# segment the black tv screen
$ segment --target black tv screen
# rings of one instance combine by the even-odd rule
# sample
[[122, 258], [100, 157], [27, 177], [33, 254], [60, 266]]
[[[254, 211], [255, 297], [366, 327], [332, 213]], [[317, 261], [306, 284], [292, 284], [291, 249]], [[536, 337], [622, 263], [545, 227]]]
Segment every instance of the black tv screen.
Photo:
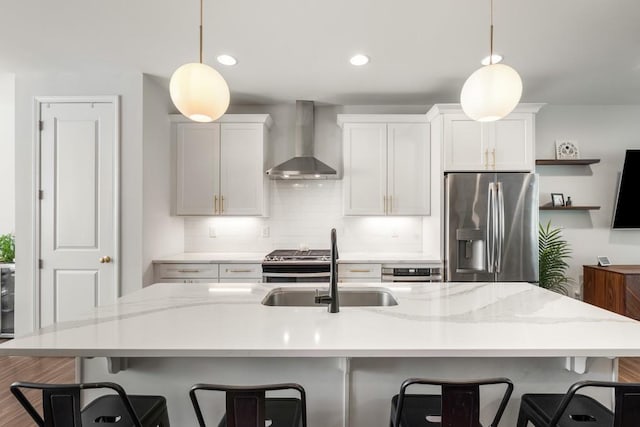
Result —
[[614, 214], [613, 229], [640, 229], [640, 209], [639, 205], [640, 193], [640, 150], [627, 150], [617, 198], [616, 206]]

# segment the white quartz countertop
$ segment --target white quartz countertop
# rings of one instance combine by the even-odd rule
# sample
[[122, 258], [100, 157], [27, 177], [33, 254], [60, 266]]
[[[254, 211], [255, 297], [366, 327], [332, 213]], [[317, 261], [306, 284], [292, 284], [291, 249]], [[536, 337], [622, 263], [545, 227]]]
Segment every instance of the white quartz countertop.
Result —
[[[431, 264], [439, 266], [443, 263], [437, 256], [419, 252], [411, 252], [407, 253], [401, 252], [376, 253], [354, 252], [344, 252], [340, 251], [338, 263], [384, 263], [403, 264], [407, 263], [420, 264]], [[261, 263], [267, 254], [262, 252], [251, 253], [241, 252], [194, 252], [192, 253], [180, 253], [155, 259], [153, 263]]]
[[260, 252], [253, 253], [249, 252], [197, 252], [192, 253], [181, 253], [163, 257], [153, 260], [153, 263], [262, 263], [266, 253]]
[[[471, 357], [640, 356], [640, 322], [595, 307], [524, 283], [467, 283], [385, 284], [400, 304], [388, 307], [341, 307], [340, 313], [330, 314], [325, 307], [265, 307], [259, 303], [274, 284], [162, 284], [153, 285], [119, 299], [116, 305], [99, 307], [88, 314], [86, 320], [62, 323], [0, 345], [0, 355], [152, 357]], [[355, 287], [382, 286], [380, 282]]]
[[380, 253], [360, 252], [339, 252], [339, 263], [378, 263], [401, 264], [428, 264], [436, 266], [441, 266], [442, 262], [438, 257], [429, 254], [418, 252], [402, 253], [398, 252]]

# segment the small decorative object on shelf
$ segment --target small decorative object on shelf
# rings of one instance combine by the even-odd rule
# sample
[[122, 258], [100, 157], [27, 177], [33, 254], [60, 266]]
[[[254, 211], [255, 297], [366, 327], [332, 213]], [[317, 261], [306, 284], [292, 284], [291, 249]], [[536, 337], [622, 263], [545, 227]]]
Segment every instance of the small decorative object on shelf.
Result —
[[564, 197], [562, 193], [551, 193], [552, 206], [555, 207], [561, 207], [565, 206]]
[[566, 200], [564, 205], [565, 207], [569, 207], [572, 206], [572, 201], [570, 196], [568, 196]]
[[555, 140], [556, 148], [556, 159], [579, 159], [579, 152], [578, 145], [576, 141], [562, 140]]

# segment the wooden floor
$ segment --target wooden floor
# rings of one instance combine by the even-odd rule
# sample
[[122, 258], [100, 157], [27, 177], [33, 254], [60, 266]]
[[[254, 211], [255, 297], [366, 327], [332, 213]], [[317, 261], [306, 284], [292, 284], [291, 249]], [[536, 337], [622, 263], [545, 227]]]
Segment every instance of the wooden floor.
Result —
[[[10, 393], [9, 388], [11, 383], [18, 380], [23, 381], [54, 383], [71, 383], [75, 382], [74, 358], [47, 358], [25, 357], [0, 357], [0, 427], [29, 427], [35, 425]], [[621, 358], [619, 364], [619, 381], [624, 382], [640, 382], [640, 358]], [[37, 406], [39, 408], [40, 403], [38, 394], [27, 394]], [[5, 341], [0, 339], [0, 343]]]
[[[52, 383], [75, 383], [75, 367], [73, 358], [47, 358], [25, 357], [0, 357], [0, 427], [30, 427], [35, 425], [16, 400], [9, 390], [10, 384], [17, 380], [26, 381]], [[25, 393], [34, 403], [39, 410], [40, 404], [39, 393]]]

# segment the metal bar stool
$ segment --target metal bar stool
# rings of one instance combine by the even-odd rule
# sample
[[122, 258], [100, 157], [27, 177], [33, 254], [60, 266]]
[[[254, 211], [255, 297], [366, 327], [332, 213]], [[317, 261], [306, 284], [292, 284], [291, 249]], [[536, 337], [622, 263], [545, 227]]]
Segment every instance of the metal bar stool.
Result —
[[[550, 426], [557, 427], [636, 427], [640, 425], [640, 383], [626, 383], [591, 381], [583, 381], [573, 384], [565, 394], [526, 394], [522, 395], [517, 427], [526, 427], [530, 421], [536, 427]], [[580, 394], [576, 394], [579, 390], [586, 387], [613, 388], [615, 392], [615, 412], [612, 412], [593, 398]]]
[[[23, 382], [15, 382], [9, 387], [12, 393], [39, 427], [83, 427], [94, 426], [107, 427], [111, 426], [122, 427], [170, 427], [165, 397], [159, 396], [135, 395], [127, 395], [120, 385], [113, 383], [47, 384]], [[87, 389], [111, 389], [118, 394], [101, 396], [89, 403], [84, 409], [80, 410], [80, 392]], [[24, 394], [21, 389], [36, 389], [42, 391], [43, 418], [34, 407]]]
[[[391, 427], [435, 426], [452, 427], [481, 427], [479, 416], [480, 386], [503, 384], [507, 386], [491, 426], [497, 427], [513, 390], [513, 383], [508, 378], [497, 378], [462, 382], [444, 381], [416, 378], [411, 378], [403, 382], [400, 389], [400, 393], [392, 398], [390, 422]], [[407, 387], [415, 384], [441, 386], [441, 395], [406, 394]]]
[[[196, 396], [196, 391], [201, 390], [226, 392], [226, 413], [219, 423], [218, 427], [307, 427], [306, 402], [306, 394], [303, 387], [294, 383], [285, 383], [283, 384], [276, 384], [253, 386], [235, 386], [208, 384], [197, 384], [192, 387], [189, 393], [200, 427], [206, 427], [203, 415]], [[266, 398], [266, 391], [285, 390], [290, 389], [297, 390], [301, 398]]]

